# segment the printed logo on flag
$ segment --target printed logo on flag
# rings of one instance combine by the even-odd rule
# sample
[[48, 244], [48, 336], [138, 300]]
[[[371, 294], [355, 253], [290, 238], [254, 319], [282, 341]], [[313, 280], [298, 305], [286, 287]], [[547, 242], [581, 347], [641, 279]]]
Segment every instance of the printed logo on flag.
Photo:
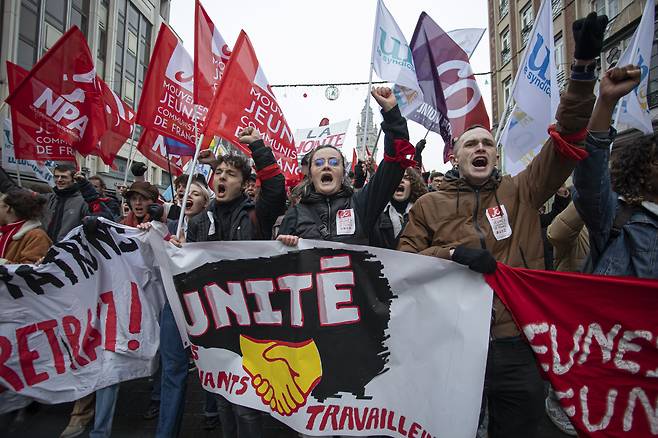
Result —
[[544, 37], [539, 33], [537, 33], [537, 38], [533, 47], [532, 51], [529, 55], [528, 62], [524, 67], [524, 72], [531, 85], [535, 86], [545, 93], [550, 97], [551, 95], [551, 83], [549, 73], [550, 53], [550, 49], [544, 42]]
[[411, 49], [407, 44], [402, 42], [398, 39], [388, 35], [385, 29], [380, 26], [379, 29], [379, 33], [380, 37], [376, 48], [378, 55], [388, 64], [393, 64], [405, 67], [410, 70], [415, 71]]
[[[309, 394], [320, 402], [341, 392], [366, 397], [366, 384], [386, 370], [388, 356], [385, 341], [390, 315], [390, 304], [395, 297], [382, 271], [383, 267], [369, 252], [323, 248], [307, 250], [266, 258], [227, 260], [205, 264], [190, 272], [173, 276], [184, 309], [188, 334], [193, 345], [199, 348], [220, 348], [232, 351], [242, 357], [242, 365], [263, 405], [280, 415], [289, 416], [305, 405]], [[223, 384], [219, 378], [215, 382], [217, 372], [198, 367], [202, 383], [213, 389]], [[231, 393], [243, 394], [248, 384], [248, 379], [224, 388]], [[338, 213], [343, 217], [353, 213], [350, 209]]]
[[167, 66], [165, 73], [166, 78], [189, 91], [190, 93], [193, 92], [194, 66], [192, 59], [187, 53], [181, 44], [178, 44], [174, 50]]

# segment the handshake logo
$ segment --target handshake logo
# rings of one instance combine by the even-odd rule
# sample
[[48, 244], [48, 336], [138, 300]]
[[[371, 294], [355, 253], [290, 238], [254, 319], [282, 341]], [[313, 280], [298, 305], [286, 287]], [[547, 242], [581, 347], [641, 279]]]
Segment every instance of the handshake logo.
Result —
[[305, 405], [310, 395], [319, 401], [348, 392], [359, 398], [368, 398], [364, 388], [374, 378], [387, 370], [388, 351], [385, 342], [390, 316], [390, 304], [395, 297], [383, 272], [383, 265], [369, 252], [342, 249], [316, 248], [265, 258], [226, 260], [203, 265], [193, 271], [175, 276], [174, 280], [188, 323], [188, 335], [195, 346], [230, 350], [242, 357], [242, 366], [250, 378], [252, 388], [265, 406], [283, 416], [292, 415]]
[[305, 404], [309, 394], [322, 377], [322, 366], [318, 349], [314, 341], [310, 340], [297, 344], [278, 341], [265, 341], [253, 339], [241, 334], [240, 345], [243, 356], [243, 367], [250, 376], [252, 385], [257, 394], [265, 405], [269, 405], [272, 410], [282, 415], [288, 416], [294, 413]]

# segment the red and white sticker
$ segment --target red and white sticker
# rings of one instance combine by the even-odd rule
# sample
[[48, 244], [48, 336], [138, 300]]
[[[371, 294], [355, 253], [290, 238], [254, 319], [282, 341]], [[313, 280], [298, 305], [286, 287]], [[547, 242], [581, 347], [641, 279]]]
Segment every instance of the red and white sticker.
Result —
[[486, 215], [488, 219], [496, 240], [502, 240], [512, 236], [512, 230], [509, 224], [508, 216], [504, 205], [499, 205], [501, 206], [491, 207], [486, 209]]
[[352, 209], [346, 209], [342, 210], [338, 210], [336, 216], [336, 225], [337, 235], [350, 235], [355, 233], [356, 229], [354, 210]]

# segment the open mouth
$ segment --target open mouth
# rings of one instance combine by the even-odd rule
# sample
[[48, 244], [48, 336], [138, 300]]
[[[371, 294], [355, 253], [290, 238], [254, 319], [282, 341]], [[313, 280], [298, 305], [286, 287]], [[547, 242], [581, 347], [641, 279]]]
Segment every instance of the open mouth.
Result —
[[329, 174], [331, 173], [326, 173], [321, 175], [321, 183], [329, 183], [333, 182], [333, 175]]
[[222, 195], [226, 192], [226, 188], [225, 185], [220, 183], [217, 187], [217, 194], [221, 196]]
[[477, 168], [484, 168], [487, 166], [488, 162], [487, 158], [485, 157], [477, 157], [472, 161], [472, 165]]
[[403, 193], [404, 191], [404, 186], [402, 185], [400, 185], [396, 188], [395, 193]]
[[188, 209], [192, 207], [193, 203], [192, 201], [188, 199], [185, 204], [186, 209]]

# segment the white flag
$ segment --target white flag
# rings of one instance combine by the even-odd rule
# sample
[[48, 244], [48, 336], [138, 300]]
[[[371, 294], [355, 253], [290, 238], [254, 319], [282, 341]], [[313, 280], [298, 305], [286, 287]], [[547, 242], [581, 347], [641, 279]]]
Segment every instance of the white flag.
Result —
[[373, 62], [374, 70], [381, 79], [388, 81], [397, 85], [394, 91], [398, 104], [403, 115], [411, 113], [423, 103], [423, 95], [418, 82], [411, 50], [401, 30], [383, 2], [379, 0], [377, 10], [373, 46]]
[[[557, 67], [555, 61], [555, 55], [551, 1], [543, 0], [537, 17], [532, 30], [532, 35], [525, 49], [522, 60], [515, 79], [512, 94], [515, 105], [512, 114], [507, 120], [499, 138], [503, 148], [506, 162], [518, 163], [532, 151], [542, 144], [548, 136], [547, 129], [554, 119], [559, 102], [559, 90], [557, 82]], [[526, 164], [515, 165], [517, 169], [526, 167]]]
[[640, 83], [633, 91], [622, 98], [618, 107], [620, 111], [616, 119], [617, 125], [621, 122], [650, 135], [653, 131], [652, 124], [647, 98], [649, 77], [654, 31], [655, 0], [647, 0], [640, 23], [632, 37], [627, 48], [621, 55], [617, 65], [624, 66], [629, 64], [638, 65], [641, 71], [641, 78]]
[[486, 29], [482, 28], [462, 28], [449, 31], [447, 32], [451, 39], [461, 47], [468, 56], [470, 58], [478, 45]]

